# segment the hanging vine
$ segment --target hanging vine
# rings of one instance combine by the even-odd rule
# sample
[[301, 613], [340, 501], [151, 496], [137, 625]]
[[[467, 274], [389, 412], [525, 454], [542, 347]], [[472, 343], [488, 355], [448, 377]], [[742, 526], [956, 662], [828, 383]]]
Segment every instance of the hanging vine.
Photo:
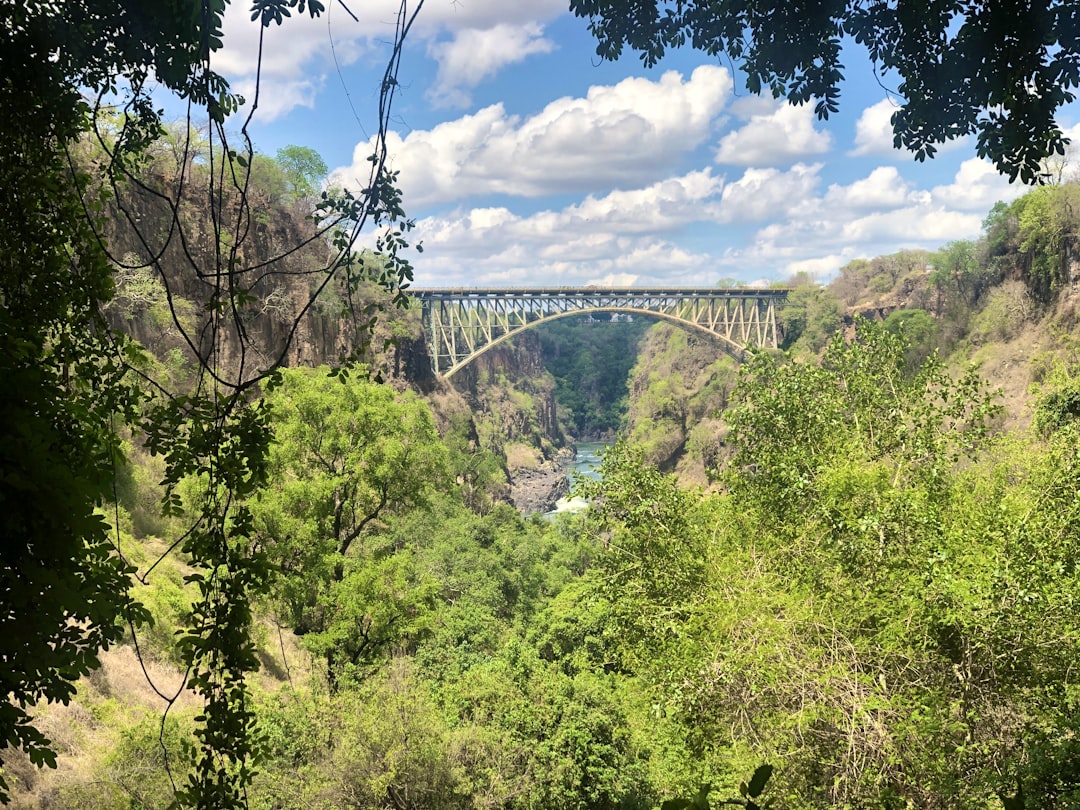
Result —
[[[367, 181], [361, 191], [321, 195], [310, 232], [270, 257], [255, 248], [259, 222], [251, 190], [255, 154], [250, 129], [259, 106], [260, 82], [246, 104], [211, 67], [211, 55], [221, 48], [225, 0], [188, 0], [167, 4], [112, 4], [99, 0], [62, 4], [34, 0], [3, 15], [9, 41], [1, 66], [0, 99], [11, 116], [29, 115], [35, 123], [20, 135], [17, 121], [6, 121], [0, 130], [18, 148], [0, 160], [5, 186], [24, 190], [4, 209], [10, 220], [1, 226], [3, 367], [21, 386], [0, 399], [0, 409], [18, 428], [15, 441], [0, 441], [0, 460], [26, 477], [6, 476], [0, 495], [5, 503], [61, 484], [74, 503], [43, 528], [31, 528], [50, 506], [24, 497], [26, 508], [8, 521], [13, 541], [0, 562], [6, 630], [19, 578], [73, 554], [72, 577], [88, 586], [61, 593], [54, 611], [34, 624], [36, 657], [2, 659], [15, 668], [0, 677], [7, 699], [0, 707], [0, 745], [22, 746], [38, 765], [56, 762], [49, 740], [35, 728], [26, 707], [39, 700], [68, 700], [78, 677], [98, 665], [97, 652], [120, 640], [123, 618], [135, 634], [148, 614], [129, 597], [127, 566], [93, 507], [109, 497], [109, 470], [115, 474], [115, 416], [165, 465], [163, 510], [191, 521], [165, 554], [180, 554], [193, 569], [186, 582], [196, 590], [188, 624], [180, 639], [186, 686], [204, 701], [196, 731], [198, 752], [186, 782], [173, 781], [180, 807], [244, 807], [259, 745], [246, 677], [259, 666], [250, 636], [252, 598], [265, 589], [274, 573], [254, 535], [246, 501], [264, 484], [272, 429], [261, 396], [285, 363], [302, 323], [328, 289], [343, 290], [345, 302], [369, 274], [357, 245], [363, 231], [378, 229], [379, 280], [399, 304], [413, 271], [406, 254], [412, 223], [404, 214], [394, 172], [388, 169], [386, 139], [405, 39], [423, 3], [400, 2], [387, 66], [380, 83], [377, 128]], [[111, 328], [101, 313], [113, 294], [111, 275], [117, 271], [150, 274], [163, 286], [170, 319], [197, 372], [181, 389], [146, 372], [132, 343]], [[164, 130], [150, 91], [150, 76], [188, 102], [187, 121], [176, 144], [176, 172], [168, 178], [147, 173], [147, 152]], [[318, 17], [329, 11], [319, 0], [253, 0], [250, 19], [259, 26], [259, 68], [268, 26], [287, 24], [293, 12]], [[251, 329], [268, 293], [305, 279], [307, 296], [292, 312], [280, 307], [271, 332]], [[350, 305], [347, 362], [370, 335], [374, 311]], [[51, 585], [25, 582], [26, 601], [46, 599]], [[210, 233], [192, 230], [191, 211], [207, 212]], [[33, 198], [50, 210], [47, 227], [33, 212]], [[71, 653], [48, 658], [50, 650], [67, 637]], [[197, 126], [206, 126], [208, 149], [192, 141]], [[200, 314], [191, 319], [180, 304], [195, 300]], [[170, 709], [178, 698], [151, 684]], [[44, 472], [31, 468], [34, 457], [46, 459]], [[42, 456], [41, 446], [70, 450]], [[19, 207], [34, 227], [20, 226]], [[145, 582], [157, 563], [137, 575]], [[0, 802], [8, 797], [0, 774]], [[244, 111], [237, 135], [233, 118]], [[147, 206], [163, 216], [144, 217]]]

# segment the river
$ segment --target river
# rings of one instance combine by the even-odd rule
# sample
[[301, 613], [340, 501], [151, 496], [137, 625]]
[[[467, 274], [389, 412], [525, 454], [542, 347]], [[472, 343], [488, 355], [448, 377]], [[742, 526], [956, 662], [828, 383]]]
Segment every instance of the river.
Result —
[[[568, 470], [571, 486], [580, 477], [599, 478], [598, 468], [601, 462], [602, 453], [610, 446], [612, 442], [582, 442], [576, 445], [576, 455]], [[579, 511], [587, 507], [587, 502], [582, 498], [566, 496], [558, 501], [554, 510], [546, 514], [553, 515], [563, 512], [570, 512]]]

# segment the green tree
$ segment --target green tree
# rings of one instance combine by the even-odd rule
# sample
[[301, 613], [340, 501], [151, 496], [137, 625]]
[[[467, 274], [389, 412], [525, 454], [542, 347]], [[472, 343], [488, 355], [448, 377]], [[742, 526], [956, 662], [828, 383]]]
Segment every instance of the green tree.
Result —
[[794, 287], [789, 294], [778, 314], [778, 319], [783, 330], [782, 348], [813, 353], [820, 351], [841, 325], [841, 316], [839, 304], [825, 289], [811, 281]]
[[912, 372], [904, 355], [908, 347], [902, 337], [868, 321], [859, 320], [855, 342], [847, 343], [839, 333], [833, 337], [819, 365], [784, 363], [769, 355], [758, 355], [745, 366], [728, 418], [736, 451], [727, 477], [734, 496], [761, 507], [761, 516], [779, 531], [798, 531], [798, 515], [818, 502], [816, 470], [829, 468], [852, 451], [869, 460], [891, 459], [899, 480], [914, 476], [931, 483], [963, 453], [971, 452], [987, 434], [987, 420], [999, 409], [973, 370], [954, 381], [933, 356]]
[[327, 175], [328, 167], [317, 151], [308, 147], [289, 145], [277, 150], [276, 160], [286, 178], [288, 193], [296, 199], [305, 199], [315, 196], [320, 189], [321, 183]]
[[[107, 92], [126, 79], [134, 89], [126, 127], [114, 143], [116, 162], [130, 161], [156, 132], [159, 121], [143, 85], [151, 69], [164, 85], [220, 113], [232, 103], [222, 82], [199, 60], [202, 25], [219, 26], [220, 10], [201, 15], [195, 2], [119, 4], [93, 1], [61, 5], [33, 0], [5, 7], [0, 21], [6, 44], [0, 56], [0, 103], [5, 111], [0, 132], [6, 146], [0, 158], [0, 180], [6, 189], [0, 208], [0, 372], [9, 383], [0, 398], [5, 433], [0, 445], [0, 501], [3, 505], [3, 548], [0, 552], [0, 654], [5, 663], [0, 678], [0, 750], [20, 745], [36, 764], [56, 764], [49, 740], [33, 726], [28, 708], [39, 701], [69, 701], [76, 679], [98, 665], [97, 652], [120, 639], [125, 618], [137, 623], [146, 617], [129, 596], [129, 567], [114, 547], [107, 526], [94, 508], [109, 496], [119, 448], [114, 427], [134, 420], [139, 397], [125, 376], [125, 342], [109, 330], [99, 311], [111, 296], [111, 270], [97, 237], [101, 200], [82, 198], [87, 176], [73, 172], [68, 152], [89, 125], [91, 110], [82, 92]], [[7, 799], [7, 785], [0, 774], [0, 802]]]
[[[175, 312], [172, 319], [200, 373], [192, 391], [168, 391], [163, 385], [134, 428], [150, 452], [164, 456], [166, 509], [174, 517], [186, 509], [178, 490], [186, 479], [199, 480], [194, 525], [175, 545], [195, 569], [188, 582], [198, 592], [180, 645], [189, 669], [188, 686], [206, 702], [195, 732], [202, 748], [191, 782], [178, 793], [180, 802], [215, 808], [242, 805], [251, 773], [253, 720], [244, 676], [259, 665], [249, 638], [249, 590], [264, 588], [269, 570], [251, 539], [251, 519], [244, 501], [264, 482], [270, 431], [254, 388], [283, 361], [280, 352], [253, 371], [244, 313], [253, 306], [252, 275], [241, 267], [245, 240], [253, 237], [246, 185], [254, 154], [245, 124], [240, 131], [241, 150], [230, 148], [224, 121], [242, 102], [210, 67], [211, 53], [220, 50], [225, 2], [30, 2], [6, 5], [0, 17], [6, 45], [0, 52], [3, 151], [0, 176], [8, 191], [0, 204], [0, 371], [22, 385], [7, 392], [1, 409], [12, 434], [3, 443], [0, 499], [11, 508], [0, 569], [4, 635], [19, 647], [6, 660], [0, 716], [0, 749], [21, 744], [39, 764], [53, 760], [48, 741], [33, 726], [26, 709], [35, 701], [68, 699], [76, 679], [97, 663], [97, 651], [119, 638], [125, 617], [135, 625], [144, 615], [128, 597], [128, 569], [93, 510], [109, 493], [117, 465], [115, 429], [137, 420], [136, 397], [124, 376], [134, 355], [99, 315], [112, 293], [110, 264], [133, 270], [123, 257], [107, 254], [106, 237], [112, 227], [130, 228], [127, 244], [147, 244], [126, 192], [147, 194], [167, 203], [170, 235], [183, 228], [181, 195], [205, 193], [209, 209], [231, 213], [215, 218], [210, 266], [198, 266], [186, 250], [204, 319], [194, 328]], [[379, 139], [367, 193], [322, 201], [323, 229], [308, 240], [322, 247], [324, 234], [334, 234], [335, 251], [306, 307], [357, 264], [351, 249], [361, 228], [372, 219], [389, 226], [378, 244], [391, 257], [406, 246], [400, 201]], [[135, 173], [156, 156], [146, 151], [161, 132], [157, 101], [151, 98], [150, 76], [161, 86], [205, 111], [214, 144], [201, 183], [185, 182], [194, 166], [190, 125], [175, 142], [172, 196]], [[297, 12], [318, 16], [325, 8], [319, 0], [257, 0], [252, 18], [260, 32]], [[396, 53], [379, 96], [382, 133], [395, 91]], [[286, 350], [298, 327], [295, 320], [271, 341]], [[414, 18], [403, 9], [394, 40], [399, 46]], [[156, 251], [147, 264], [164, 281], [164, 251]], [[240, 362], [230, 369], [224, 349], [235, 338]], [[412, 270], [390, 259], [399, 281]], [[108, 108], [105, 99], [120, 99], [118, 111]]]
[[905, 361], [909, 370], [913, 371], [919, 368], [936, 349], [940, 330], [937, 322], [927, 311], [920, 309], [902, 309], [889, 314], [883, 325], [889, 331], [900, 336], [907, 347], [904, 352]]
[[1070, 279], [1070, 263], [1080, 230], [1080, 185], [1069, 184], [1061, 186], [1049, 186], [1034, 190], [1012, 204], [1012, 209], [1018, 220], [1018, 250], [1024, 260], [1026, 281], [1033, 297], [1043, 303], [1049, 302]]
[[281, 165], [271, 157], [260, 154], [256, 154], [251, 157], [248, 184], [248, 193], [256, 196], [261, 200], [265, 200], [265, 205], [272, 205], [281, 201], [289, 191], [289, 181]]
[[702, 0], [570, 0], [571, 11], [590, 20], [600, 58], [617, 60], [625, 46], [637, 52], [648, 66], [656, 63], [666, 51], [689, 43], [711, 55], [731, 57], [745, 75], [746, 88], [756, 94], [764, 89], [797, 105], [814, 101], [816, 114], [822, 119], [837, 111], [845, 67], [841, 61], [845, 37], [865, 47], [877, 72], [898, 78], [899, 107], [892, 117], [895, 146], [910, 150], [918, 161], [934, 156], [938, 144], [975, 133], [978, 155], [993, 160], [999, 171], [1032, 184], [1041, 178], [1044, 158], [1064, 152], [1065, 142], [1054, 113], [1075, 98], [1073, 90], [1080, 82], [1080, 47], [1077, 43], [1075, 9], [1070, 0], [1001, 3], [921, 0], [913, 4], [867, 3], [856, 0], [826, 4], [776, 4], [767, 0], [721, 3]]
[[654, 658], [679, 634], [676, 629], [706, 582], [705, 530], [698, 518], [699, 493], [680, 489], [674, 476], [663, 474], [645, 461], [643, 452], [620, 440], [607, 451], [600, 468], [601, 479], [581, 482], [577, 492], [594, 503], [590, 511], [588, 528], [605, 550], [596, 558], [593, 583], [612, 606], [611, 619], [620, 654], [626, 662]]
[[429, 408], [415, 396], [351, 375], [337, 379], [322, 370], [295, 369], [282, 372], [281, 381], [266, 397], [275, 415], [277, 442], [270, 454], [270, 484], [255, 504], [256, 522], [282, 572], [276, 592], [285, 620], [301, 634], [310, 635], [309, 646], [326, 658], [332, 680], [351, 667], [367, 664], [389, 650], [395, 640], [418, 634], [436, 587], [416, 565], [408, 548], [396, 549], [378, 541], [376, 530], [397, 511], [422, 508], [448, 482], [447, 453], [440, 441]]
[[[784, 787], [800, 798], [792, 806], [984, 806], [1005, 784], [1000, 776], [1026, 760], [1019, 750], [1033, 738], [1044, 754], [1038, 779], [1071, 784], [1061, 765], [1069, 746], [1045, 746], [1051, 728], [1069, 730], [1073, 703], [1056, 689], [1066, 680], [1060, 663], [1070, 655], [1073, 620], [1067, 608], [1077, 583], [1073, 569], [1060, 563], [1073, 507], [1060, 500], [1074, 469], [1071, 450], [1028, 466], [1041, 452], [992, 443], [985, 428], [996, 407], [976, 376], [951, 379], [934, 360], [911, 370], [903, 341], [882, 327], [861, 322], [855, 342], [832, 341], [819, 366], [759, 358], [747, 366], [730, 417], [736, 453], [727, 478], [731, 495], [719, 501], [715, 526], [717, 541], [707, 551], [712, 588], [694, 611], [690, 628], [708, 628], [697, 645], [683, 646], [692, 659], [672, 675], [675, 684], [688, 682], [688, 673], [702, 674], [682, 700], [698, 727], [777, 763]], [[1018, 717], [1038, 717], [1028, 738]], [[1052, 484], [1042, 477], [1053, 467], [1062, 473]], [[1034, 615], [1054, 616], [1045, 632]]]
[[934, 286], [961, 307], [975, 307], [990, 288], [1001, 280], [1000, 269], [982, 259], [979, 254], [979, 246], [970, 241], [961, 240], [951, 242], [930, 257], [930, 265], [933, 269], [930, 278]]

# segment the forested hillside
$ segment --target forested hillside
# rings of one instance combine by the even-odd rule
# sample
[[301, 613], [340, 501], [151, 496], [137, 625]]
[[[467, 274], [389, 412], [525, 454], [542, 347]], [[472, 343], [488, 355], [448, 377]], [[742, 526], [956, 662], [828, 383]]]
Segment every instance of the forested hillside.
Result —
[[[642, 345], [628, 387], [628, 429], [604, 462], [602, 480], [584, 487], [593, 509], [552, 522], [525, 519], [505, 502], [507, 457], [531, 447], [541, 456], [559, 426], [497, 403], [532, 397], [510, 383], [521, 374], [545, 380], [538, 353], [496, 355], [464, 381], [465, 396], [489, 405], [475, 416], [451, 390], [392, 374], [401, 345], [370, 355], [393, 385], [371, 379], [362, 366], [336, 378], [324, 368], [287, 369], [264, 396], [275, 432], [265, 486], [250, 499], [253, 543], [275, 573], [253, 602], [255, 655], [262, 667], [252, 694], [253, 730], [261, 751], [247, 801], [262, 807], [393, 807], [650, 808], [710, 784], [712, 799], [733, 796], [761, 763], [774, 768], [763, 793], [782, 807], [1069, 806], [1080, 799], [1073, 752], [1078, 716], [1069, 673], [1076, 650], [1078, 436], [1070, 266], [1073, 227], [1060, 241], [1060, 265], [1034, 253], [1028, 197], [993, 212], [982, 241], [852, 263], [828, 286], [798, 283], [782, 313], [786, 348], [741, 366], [683, 330], [634, 324], [580, 324], [540, 338], [558, 387], [588, 364], [579, 333], [601, 334], [600, 356]], [[16, 807], [165, 807], [192, 765], [190, 738], [200, 706], [182, 687], [184, 652], [177, 634], [195, 606], [183, 579], [195, 573], [182, 555], [160, 555], [186, 524], [203, 484], [197, 476], [176, 482], [177, 509], [160, 514], [162, 463], [133, 441], [117, 485], [119, 546], [140, 574], [133, 595], [153, 613], [155, 624], [135, 629], [80, 686], [74, 703], [40, 708], [37, 721], [61, 750], [57, 771], [39, 772], [22, 756], [4, 762]], [[132, 319], [183, 377], [177, 348], [152, 335], [152, 285], [125, 278], [112, 317]], [[570, 425], [611, 424], [586, 402], [619, 386], [600, 376], [567, 409]], [[686, 476], [693, 456], [711, 473], [713, 494], [683, 487], [657, 461]], [[1023, 390], [1003, 398], [986, 368], [993, 359], [1023, 379]], [[412, 340], [407, 312], [378, 327]], [[1034, 191], [1036, 199], [1068, 199], [1072, 186]], [[1033, 267], [1060, 267], [1049, 283]]]
[[[1002, 391], [1005, 408], [998, 421], [1003, 428], [1023, 428], [1031, 421], [1034, 402], [1045, 385], [1074, 373], [1080, 360], [1075, 336], [1080, 317], [1080, 183], [1039, 187], [1010, 204], [999, 203], [986, 216], [983, 237], [973, 242], [953, 242], [934, 252], [912, 251], [850, 262], [824, 285], [802, 276], [782, 283], [794, 287], [778, 316], [783, 333], [782, 350], [804, 362], [816, 362], [834, 333], [851, 337], [858, 317], [873, 320], [907, 340], [906, 361], [912, 368], [934, 353], [956, 374], [972, 363], [991, 386]], [[658, 324], [644, 345], [631, 379], [627, 431], [652, 462], [679, 473], [683, 481], [703, 483], [709, 471], [718, 471], [729, 454], [724, 421], [715, 417], [725, 408], [735, 383], [735, 368], [712, 345]]]

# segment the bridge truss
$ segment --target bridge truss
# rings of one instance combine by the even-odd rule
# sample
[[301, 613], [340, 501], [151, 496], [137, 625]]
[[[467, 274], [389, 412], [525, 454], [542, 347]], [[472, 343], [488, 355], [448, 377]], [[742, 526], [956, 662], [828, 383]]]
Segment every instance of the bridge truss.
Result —
[[458, 289], [433, 289], [410, 291], [411, 296], [419, 300], [433, 369], [439, 376], [450, 377], [476, 357], [501, 342], [543, 322], [574, 315], [600, 312], [625, 313], [663, 319], [715, 338], [723, 350], [740, 360], [750, 348], [776, 348], [778, 344], [775, 305], [785, 298], [788, 290], [777, 289], [665, 288], [597, 288], [555, 287], [548, 288]]

